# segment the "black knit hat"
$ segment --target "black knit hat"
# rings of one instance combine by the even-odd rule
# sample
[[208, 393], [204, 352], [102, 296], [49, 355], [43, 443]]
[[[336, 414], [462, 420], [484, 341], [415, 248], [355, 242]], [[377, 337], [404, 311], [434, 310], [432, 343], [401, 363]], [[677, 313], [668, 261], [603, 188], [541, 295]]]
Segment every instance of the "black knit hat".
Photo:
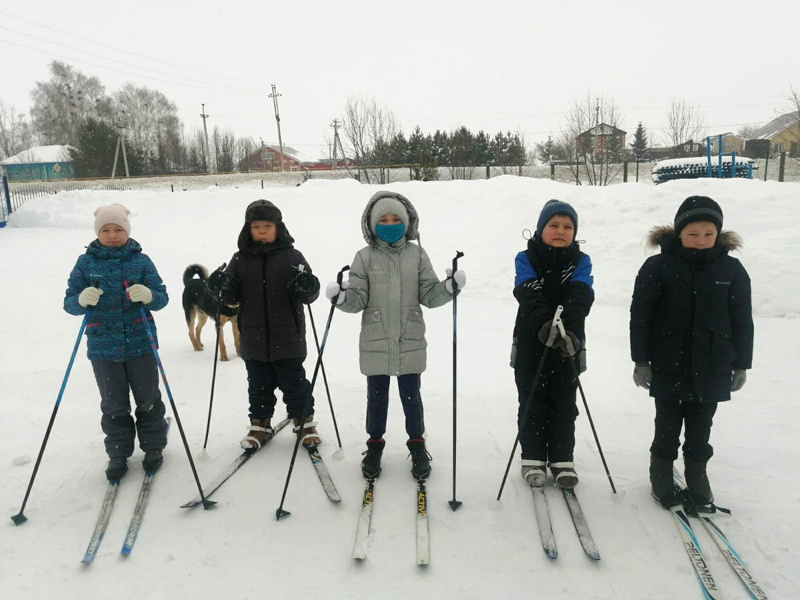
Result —
[[271, 201], [260, 199], [251, 203], [246, 209], [245, 220], [248, 223], [255, 221], [269, 221], [274, 223], [278, 223], [282, 221], [282, 216], [281, 212]]
[[705, 196], [690, 196], [681, 205], [676, 214], [674, 222], [675, 235], [679, 237], [683, 228], [687, 225], [693, 222], [710, 222], [714, 224], [718, 233], [722, 230], [723, 217], [722, 208], [712, 199]]
[[553, 217], [558, 215], [567, 216], [572, 220], [574, 228], [573, 236], [577, 236], [578, 224], [578, 216], [576, 211], [569, 203], [554, 199], [546, 202], [538, 218], [536, 231], [540, 238], [544, 228]]

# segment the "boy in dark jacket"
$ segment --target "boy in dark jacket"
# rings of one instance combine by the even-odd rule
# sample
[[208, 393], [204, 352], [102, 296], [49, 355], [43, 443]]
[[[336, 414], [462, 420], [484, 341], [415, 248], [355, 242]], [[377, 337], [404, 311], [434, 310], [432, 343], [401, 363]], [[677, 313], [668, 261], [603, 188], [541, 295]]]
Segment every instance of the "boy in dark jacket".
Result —
[[[541, 211], [534, 236], [529, 240], [527, 250], [519, 253], [515, 261], [516, 272], [514, 293], [519, 305], [514, 331], [515, 351], [512, 357], [519, 402], [518, 424], [522, 456], [522, 476], [530, 486], [542, 486], [546, 481], [546, 468], [548, 464], [558, 487], [573, 488], [578, 482], [573, 460], [575, 420], [578, 414], [576, 399], [577, 381], [570, 361], [577, 360], [579, 371], [585, 370], [585, 342], [584, 323], [594, 299], [590, 257], [582, 252], [575, 238], [578, 225], [578, 215], [569, 203], [550, 199]], [[556, 310], [559, 305], [563, 306], [562, 318], [566, 336], [562, 337], [553, 323]], [[548, 351], [540, 376], [532, 393], [535, 374], [544, 354], [546, 346], [559, 351]], [[524, 423], [523, 416], [530, 397], [531, 405]]]
[[[155, 472], [163, 462], [162, 452], [167, 442], [167, 426], [164, 406], [159, 388], [159, 374], [153, 351], [142, 317], [142, 305], [152, 333], [156, 337], [156, 325], [150, 312], [164, 308], [168, 302], [166, 289], [153, 263], [130, 234], [129, 210], [119, 203], [97, 208], [94, 226], [97, 237], [78, 260], [70, 275], [64, 302], [64, 311], [74, 315], [84, 315], [89, 311], [86, 328], [88, 352], [101, 396], [101, 426], [105, 436], [105, 448], [109, 458], [106, 474], [109, 481], [118, 481], [128, 471], [127, 458], [133, 454], [135, 437], [138, 432], [140, 448], [145, 452], [143, 464], [145, 471]], [[136, 422], [131, 416], [129, 392], [134, 393]]]
[[673, 462], [678, 456], [681, 428], [685, 426], [683, 453], [687, 487], [698, 505], [709, 505], [714, 501], [705, 467], [714, 452], [709, 442], [712, 422], [718, 403], [730, 399], [730, 392], [741, 390], [752, 363], [754, 329], [752, 317], [750, 278], [740, 262], [727, 254], [741, 246], [741, 240], [734, 232], [722, 231], [723, 211], [713, 199], [702, 196], [691, 196], [680, 205], [672, 227], [657, 227], [650, 232], [649, 242], [652, 247], [661, 246], [661, 253], [646, 260], [637, 275], [631, 307], [630, 338], [632, 359], [635, 363], [633, 379], [637, 386], [647, 388], [656, 405], [655, 433], [651, 448], [650, 478], [653, 496], [667, 508], [676, 503], [673, 482]]
[[247, 206], [244, 225], [238, 239], [238, 248], [224, 272], [219, 269], [208, 278], [207, 287], [215, 295], [220, 292], [224, 304], [239, 305], [238, 324], [241, 335], [241, 354], [247, 369], [251, 424], [248, 428], [248, 435], [240, 442], [243, 449], [256, 451], [273, 432], [271, 422], [277, 400], [274, 392], [278, 387], [283, 394], [289, 417], [294, 420], [295, 432], [302, 436], [305, 448], [316, 446], [321, 441], [315, 427], [313, 400], [305, 422], [301, 423], [304, 407], [311, 388], [303, 366], [307, 353], [303, 304], [310, 304], [318, 297], [320, 285], [302, 254], [292, 246], [294, 241], [283, 222], [280, 210], [268, 200], [258, 200]]

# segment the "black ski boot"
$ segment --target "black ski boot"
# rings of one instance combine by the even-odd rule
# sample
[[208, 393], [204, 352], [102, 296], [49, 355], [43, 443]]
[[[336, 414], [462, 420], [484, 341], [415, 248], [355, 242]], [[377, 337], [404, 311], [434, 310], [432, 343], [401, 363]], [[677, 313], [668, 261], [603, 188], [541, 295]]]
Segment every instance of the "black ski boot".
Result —
[[151, 449], [146, 451], [142, 464], [145, 472], [154, 473], [160, 468], [163, 463], [163, 449]]
[[365, 478], [378, 478], [381, 472], [381, 459], [385, 444], [385, 440], [381, 439], [369, 439], [367, 442], [367, 450], [363, 453], [364, 457], [361, 464], [362, 472]]
[[673, 479], [673, 461], [662, 459], [651, 455], [649, 474], [651, 484], [652, 496], [667, 509], [680, 503]]
[[693, 501], [697, 507], [702, 507], [712, 505], [714, 499], [709, 480], [707, 476], [706, 467], [707, 462], [698, 462], [689, 460], [684, 457], [684, 463], [685, 469], [684, 473], [687, 486]]
[[106, 470], [106, 474], [108, 481], [118, 481], [128, 472], [127, 457], [111, 457]]
[[430, 463], [431, 457], [427, 451], [425, 445], [425, 439], [411, 439], [407, 441], [407, 446], [409, 450], [412, 461], [412, 467], [411, 472], [415, 479], [425, 479], [429, 476], [431, 469]]

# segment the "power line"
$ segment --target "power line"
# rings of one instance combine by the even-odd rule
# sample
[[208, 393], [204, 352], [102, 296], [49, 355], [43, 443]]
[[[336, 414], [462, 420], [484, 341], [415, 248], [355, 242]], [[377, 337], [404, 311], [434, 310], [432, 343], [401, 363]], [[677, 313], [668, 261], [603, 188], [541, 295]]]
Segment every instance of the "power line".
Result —
[[188, 67], [129, 51], [118, 48], [60, 30], [8, 13], [4, 11], [0, 11], [1, 14], [60, 34], [103, 47], [149, 60], [182, 69], [207, 75], [240, 81], [256, 85], [254, 81], [204, 71]]
[[240, 95], [265, 96], [262, 92], [236, 90], [232, 88], [227, 88], [217, 89], [199, 85], [167, 80], [147, 75], [136, 73], [102, 65], [79, 59], [68, 57], [49, 51], [43, 50], [8, 40], [0, 38], [0, 42], [2, 42], [24, 48], [50, 56], [60, 58], [67, 61], [80, 63], [98, 68], [121, 73], [164, 83], [206, 90], [208, 91], [235, 94]]
[[[44, 38], [16, 30], [0, 25], [0, 29], [4, 29], [15, 33], [27, 36], [46, 43], [62, 47], [67, 49], [98, 58], [138, 69], [140, 69], [170, 77], [175, 77], [197, 83], [222, 87], [228, 89], [221, 85], [198, 80], [179, 75], [175, 75], [167, 72], [155, 70], [148, 67], [144, 67], [124, 61], [108, 58], [104, 56], [76, 48], [56, 42], [51, 41]], [[236, 91], [244, 93], [259, 93], [254, 90], [237, 89]]]

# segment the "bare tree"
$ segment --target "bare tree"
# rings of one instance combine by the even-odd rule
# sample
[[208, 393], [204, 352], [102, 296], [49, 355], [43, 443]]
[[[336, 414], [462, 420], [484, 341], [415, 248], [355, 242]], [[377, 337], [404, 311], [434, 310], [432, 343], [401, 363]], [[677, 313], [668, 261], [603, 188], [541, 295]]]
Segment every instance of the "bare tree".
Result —
[[756, 124], [747, 124], [741, 125], [737, 131], [737, 135], [745, 140], [750, 139], [753, 133], [759, 128]]
[[0, 160], [14, 155], [25, 149], [34, 145], [32, 130], [24, 115], [16, 111], [15, 107], [5, 105], [0, 99]]
[[[342, 118], [342, 129], [348, 144], [349, 153], [354, 157], [356, 165], [367, 165], [380, 157], [375, 154], [384, 155], [383, 149], [388, 148], [395, 137], [400, 131], [397, 121], [392, 111], [387, 107], [381, 107], [374, 99], [363, 97], [358, 98], [352, 97], [348, 98]], [[383, 164], [379, 170], [380, 183], [388, 183], [389, 172]], [[364, 173], [368, 184], [370, 181], [369, 169], [359, 170]]]
[[607, 185], [621, 171], [625, 145], [624, 134], [619, 127], [623, 117], [621, 110], [615, 99], [602, 97], [594, 98], [588, 93], [582, 98], [576, 99], [566, 116], [566, 123], [559, 138], [554, 145], [571, 149], [571, 157], [575, 162], [569, 166], [578, 184], [582, 174], [590, 185]]
[[791, 126], [787, 129], [790, 143], [789, 150], [790, 156], [800, 163], [800, 88], [796, 88], [792, 85], [789, 92], [785, 96], [785, 100], [784, 111], [790, 113], [794, 113], [794, 117], [798, 120]]
[[666, 130], [667, 144], [676, 147], [691, 139], [696, 142], [704, 137], [707, 126], [705, 118], [701, 113], [698, 107], [693, 102], [683, 99], [673, 99], [666, 112], [667, 124]]
[[31, 94], [33, 102], [31, 113], [35, 130], [43, 144], [67, 144], [77, 146], [80, 128], [88, 117], [98, 117], [100, 108], [106, 105], [108, 99], [105, 94], [105, 88], [96, 77], [87, 77], [69, 65], [58, 61], [52, 61], [49, 66], [51, 77], [47, 82], [36, 82], [35, 87]]

